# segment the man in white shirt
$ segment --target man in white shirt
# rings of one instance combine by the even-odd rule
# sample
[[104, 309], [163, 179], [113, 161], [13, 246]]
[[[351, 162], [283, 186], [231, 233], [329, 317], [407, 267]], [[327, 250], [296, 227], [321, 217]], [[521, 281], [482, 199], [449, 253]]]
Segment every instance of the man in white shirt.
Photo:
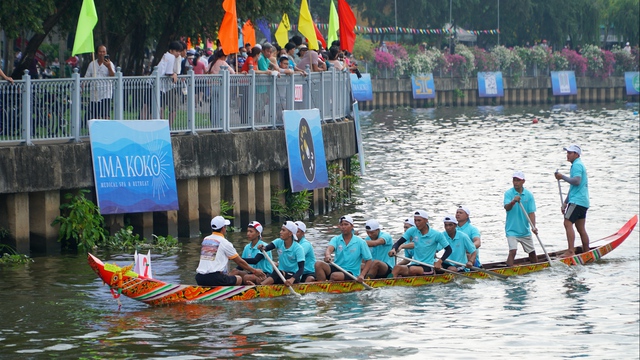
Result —
[[[90, 119], [110, 119], [111, 102], [113, 91], [113, 84], [112, 80], [104, 79], [102, 80], [95, 80], [91, 82], [90, 89]], [[110, 60], [106, 47], [103, 45], [97, 46], [97, 59], [90, 63], [85, 73], [85, 78], [91, 77], [98, 78], [115, 77], [115, 66]]]

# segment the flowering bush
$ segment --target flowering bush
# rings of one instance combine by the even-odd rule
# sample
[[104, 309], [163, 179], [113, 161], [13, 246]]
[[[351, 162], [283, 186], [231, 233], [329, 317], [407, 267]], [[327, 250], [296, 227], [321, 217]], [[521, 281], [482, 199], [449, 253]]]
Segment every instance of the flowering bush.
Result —
[[[461, 44], [456, 46], [456, 52], [460, 55], [466, 59], [465, 63], [459, 68], [454, 70], [454, 74], [459, 73], [462, 78], [467, 81], [475, 69], [475, 56], [469, 48]], [[452, 66], [456, 65], [452, 63]]]
[[377, 50], [374, 52], [375, 56], [375, 61], [378, 67], [379, 68], [383, 69], [385, 68], [390, 69], [394, 69], [396, 65], [395, 63], [395, 59], [393, 55], [387, 52]]
[[409, 57], [406, 50], [402, 45], [398, 44], [392, 44], [388, 46], [388, 52], [393, 55], [396, 59], [401, 60], [405, 60]]
[[497, 71], [499, 69], [499, 65], [493, 53], [487, 51], [481, 48], [474, 47], [469, 50], [473, 53], [475, 62], [474, 63], [477, 72], [493, 71]]
[[513, 48], [513, 50], [518, 56], [522, 61], [524, 64], [528, 63], [532, 61], [531, 56], [531, 49], [526, 47], [521, 47], [517, 46]]
[[617, 46], [613, 46], [612, 52], [615, 62], [615, 73], [618, 75], [623, 75], [627, 71], [636, 71], [638, 63], [637, 58], [633, 56], [633, 54], [624, 50]]
[[433, 48], [423, 52], [419, 51], [414, 55], [409, 57], [408, 64], [409, 70], [411, 74], [415, 74], [432, 73], [439, 64], [442, 54], [438, 49]]
[[594, 45], [586, 45], [581, 53], [587, 62], [587, 75], [596, 77], [602, 79], [606, 79], [613, 72], [615, 61], [614, 55], [611, 52], [602, 50], [598, 47]]
[[549, 62], [549, 67], [551, 71], [556, 71], [569, 70], [570, 67], [569, 62], [563, 53], [556, 52], [551, 54], [550, 53]]
[[551, 51], [550, 49], [539, 46], [534, 46], [531, 50], [529, 56], [531, 62], [536, 65], [538, 69], [543, 70], [541, 69], [546, 69], [549, 63], [549, 58]]
[[585, 58], [581, 55], [576, 52], [576, 51], [568, 49], [563, 49], [561, 53], [563, 57], [568, 61], [569, 69], [573, 70], [577, 76], [584, 75], [586, 71], [587, 67], [587, 62]]
[[517, 55], [515, 53], [503, 46], [497, 46], [491, 49], [491, 53], [495, 59], [498, 66], [498, 69], [504, 71], [510, 68], [514, 63], [518, 62], [519, 59], [516, 59]]

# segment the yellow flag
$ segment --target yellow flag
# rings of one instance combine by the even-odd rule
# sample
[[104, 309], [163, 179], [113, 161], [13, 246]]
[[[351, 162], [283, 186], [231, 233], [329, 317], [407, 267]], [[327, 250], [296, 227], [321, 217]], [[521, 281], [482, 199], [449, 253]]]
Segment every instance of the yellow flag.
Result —
[[275, 33], [275, 37], [277, 41], [278, 44], [283, 48], [288, 42], [289, 41], [288, 32], [291, 28], [289, 19], [287, 14], [285, 12], [282, 17], [282, 19]]
[[312, 17], [309, 10], [307, 0], [302, 0], [298, 25], [298, 30], [301, 34], [307, 38], [308, 42], [308, 48], [312, 50], [318, 50], [318, 41], [316, 35]]

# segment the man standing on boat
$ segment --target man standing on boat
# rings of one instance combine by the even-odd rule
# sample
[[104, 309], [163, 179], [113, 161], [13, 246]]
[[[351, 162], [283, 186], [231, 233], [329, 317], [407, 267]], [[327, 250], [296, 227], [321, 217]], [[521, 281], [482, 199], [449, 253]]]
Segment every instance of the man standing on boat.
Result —
[[[331, 256], [335, 250], [335, 264], [357, 277], [357, 281], [363, 283], [364, 277], [369, 271], [373, 263], [371, 253], [367, 244], [364, 240], [353, 233], [353, 218], [348, 215], [340, 217], [339, 224], [341, 234], [336, 236], [331, 239], [325, 253], [324, 262], [320, 261], [316, 262], [315, 266], [316, 278], [317, 281], [324, 281], [328, 278], [333, 281], [344, 281], [347, 275], [334, 266], [329, 264], [333, 262]], [[364, 267], [361, 272], [361, 264], [364, 260]]]
[[[515, 171], [512, 177], [513, 187], [506, 191], [504, 195], [504, 208], [506, 211], [506, 216], [505, 229], [509, 247], [509, 253], [507, 263], [509, 267], [513, 266], [517, 250], [518, 243], [522, 244], [523, 250], [529, 254], [529, 260], [532, 264], [537, 262], [537, 258], [531, 232], [537, 233], [535, 226], [536, 221], [535, 217], [536, 205], [532, 193], [523, 187], [525, 180], [525, 174], [521, 171]], [[534, 227], [532, 230], [526, 216], [528, 215]], [[520, 201], [524, 207], [526, 214], [522, 210], [519, 204]]]
[[[433, 275], [435, 273], [433, 268], [438, 269], [442, 268], [442, 263], [452, 254], [452, 248], [441, 232], [431, 229], [428, 223], [428, 213], [424, 210], [416, 210], [414, 213], [414, 220], [415, 226], [410, 227], [403, 235], [393, 246], [389, 252], [389, 256], [395, 256], [400, 246], [408, 241], [414, 244], [413, 253], [414, 260], [428, 264], [433, 264], [433, 267], [412, 263], [408, 265], [395, 265], [392, 272], [394, 278], [401, 276], [414, 276]], [[434, 261], [438, 246], [445, 251], [441, 259]]]
[[370, 278], [386, 278], [390, 275], [395, 264], [393, 258], [388, 255], [389, 252], [393, 244], [393, 240], [390, 234], [382, 231], [379, 222], [374, 219], [370, 219], [365, 224], [365, 229], [368, 236], [365, 239], [366, 242], [370, 249], [372, 255], [373, 263], [369, 272], [365, 275]]
[[228, 286], [241, 285], [243, 280], [241, 276], [237, 275], [228, 275], [227, 267], [229, 259], [233, 261], [246, 271], [255, 275], [259, 278], [264, 278], [265, 274], [262, 270], [253, 268], [239, 256], [232, 244], [224, 237], [226, 233], [226, 226], [230, 225], [230, 222], [221, 216], [216, 216], [211, 221], [212, 234], [203, 239], [199, 264], [197, 269], [196, 280], [197, 284], [201, 286]]
[[[259, 245], [260, 250], [270, 251], [276, 249], [278, 253], [278, 268], [285, 279], [284, 285], [289, 286], [295, 283], [299, 283], [304, 271], [305, 256], [302, 246], [296, 242], [297, 236], [298, 228], [293, 221], [288, 221], [282, 225], [280, 232], [280, 237], [274, 240], [266, 246]], [[260, 285], [283, 284], [282, 280], [275, 269]], [[259, 253], [254, 259], [246, 259], [250, 263], [260, 261], [265, 257]]]
[[563, 256], [567, 257], [575, 255], [574, 243], [575, 239], [574, 225], [580, 236], [582, 244], [582, 252], [589, 251], [589, 238], [585, 227], [587, 211], [590, 205], [589, 201], [588, 182], [586, 169], [581, 159], [581, 149], [576, 143], [564, 148], [567, 153], [567, 161], [571, 162], [570, 178], [560, 173], [556, 172], [554, 177], [558, 180], [564, 180], [570, 184], [570, 189], [561, 209], [564, 216], [564, 225], [566, 232], [568, 243], [568, 249]]
[[474, 244], [466, 233], [458, 230], [458, 222], [453, 214], [445, 217], [443, 221], [444, 223], [445, 230], [443, 234], [445, 238], [449, 243], [452, 249], [451, 255], [449, 257], [450, 260], [462, 264], [466, 264], [466, 268], [456, 264], [444, 261], [442, 265], [445, 269], [458, 272], [465, 271], [474, 264], [477, 252]]
[[[241, 256], [243, 259], [252, 258], [261, 253], [259, 249], [258, 250], [259, 245], [267, 245], [267, 243], [262, 240], [262, 235], [263, 227], [258, 221], [253, 221], [248, 224], [247, 231], [247, 238], [249, 242], [244, 248]], [[246, 284], [257, 283], [265, 279], [263, 278], [259, 279], [254, 275], [240, 269], [241, 268], [236, 268], [229, 274], [234, 275], [239, 275], [243, 277], [243, 282]], [[266, 274], [270, 274], [273, 270], [271, 264], [267, 259], [263, 259], [251, 267], [262, 270]], [[271, 251], [266, 254], [272, 259]]]
[[[470, 211], [468, 207], [463, 206], [459, 206], [456, 212], [455, 217], [458, 223], [457, 230], [461, 231], [467, 235], [473, 242], [476, 248], [478, 250], [481, 245], [481, 235], [479, 231], [475, 226], [470, 223]], [[478, 267], [482, 267], [481, 263], [479, 259], [479, 250], [475, 251], [475, 260], [472, 266]]]
[[298, 242], [302, 247], [304, 251], [305, 257], [305, 261], [304, 270], [302, 276], [301, 282], [315, 282], [315, 267], [316, 259], [313, 247], [311, 243], [307, 240], [305, 236], [306, 232], [306, 225], [301, 221], [296, 221], [295, 223], [298, 228], [297, 234]]

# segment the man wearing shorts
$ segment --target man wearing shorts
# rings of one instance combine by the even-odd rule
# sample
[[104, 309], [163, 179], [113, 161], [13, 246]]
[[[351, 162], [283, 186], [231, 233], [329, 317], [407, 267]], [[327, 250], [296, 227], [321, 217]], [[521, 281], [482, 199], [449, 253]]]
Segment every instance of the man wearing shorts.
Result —
[[382, 231], [379, 222], [374, 219], [370, 219], [365, 224], [365, 229], [368, 236], [364, 239], [369, 247], [373, 258], [373, 264], [367, 275], [370, 278], [386, 278], [390, 275], [395, 264], [394, 259], [389, 256], [388, 253], [391, 249], [393, 242], [392, 236], [388, 233]]
[[227, 266], [229, 260], [233, 260], [243, 269], [259, 278], [265, 278], [266, 276], [262, 270], [253, 268], [244, 260], [239, 256], [231, 243], [224, 237], [226, 233], [226, 226], [230, 225], [230, 222], [221, 216], [216, 216], [211, 221], [212, 234], [203, 239], [199, 264], [197, 269], [195, 278], [198, 285], [203, 286], [227, 286], [242, 285], [243, 278], [239, 275], [228, 275]]
[[585, 228], [586, 218], [586, 214], [589, 207], [589, 202], [588, 181], [586, 169], [581, 159], [581, 148], [577, 145], [573, 144], [563, 149], [567, 152], [567, 161], [572, 163], [569, 177], [557, 172], [555, 174], [556, 180], [564, 180], [570, 184], [570, 189], [561, 209], [564, 216], [564, 225], [566, 232], [568, 243], [568, 249], [563, 256], [567, 257], [574, 256], [576, 252], [574, 247], [575, 235], [573, 227], [574, 225], [580, 236], [582, 244], [582, 252], [589, 251], [589, 238]]
[[[525, 177], [523, 171], [515, 171], [512, 177], [513, 187], [506, 191], [504, 195], [504, 208], [506, 211], [506, 218], [505, 229], [509, 247], [509, 253], [507, 261], [508, 266], [513, 266], [517, 250], [518, 243], [520, 243], [527, 254], [528, 252], [530, 263], [537, 263], [537, 258], [531, 234], [531, 230], [537, 235], [537, 230], [535, 227], [535, 217], [536, 205], [532, 193], [523, 187], [525, 181]], [[534, 227], [532, 230], [526, 216], [530, 218]], [[522, 211], [522, 207], [518, 204], [520, 202], [524, 206], [525, 212]]]

